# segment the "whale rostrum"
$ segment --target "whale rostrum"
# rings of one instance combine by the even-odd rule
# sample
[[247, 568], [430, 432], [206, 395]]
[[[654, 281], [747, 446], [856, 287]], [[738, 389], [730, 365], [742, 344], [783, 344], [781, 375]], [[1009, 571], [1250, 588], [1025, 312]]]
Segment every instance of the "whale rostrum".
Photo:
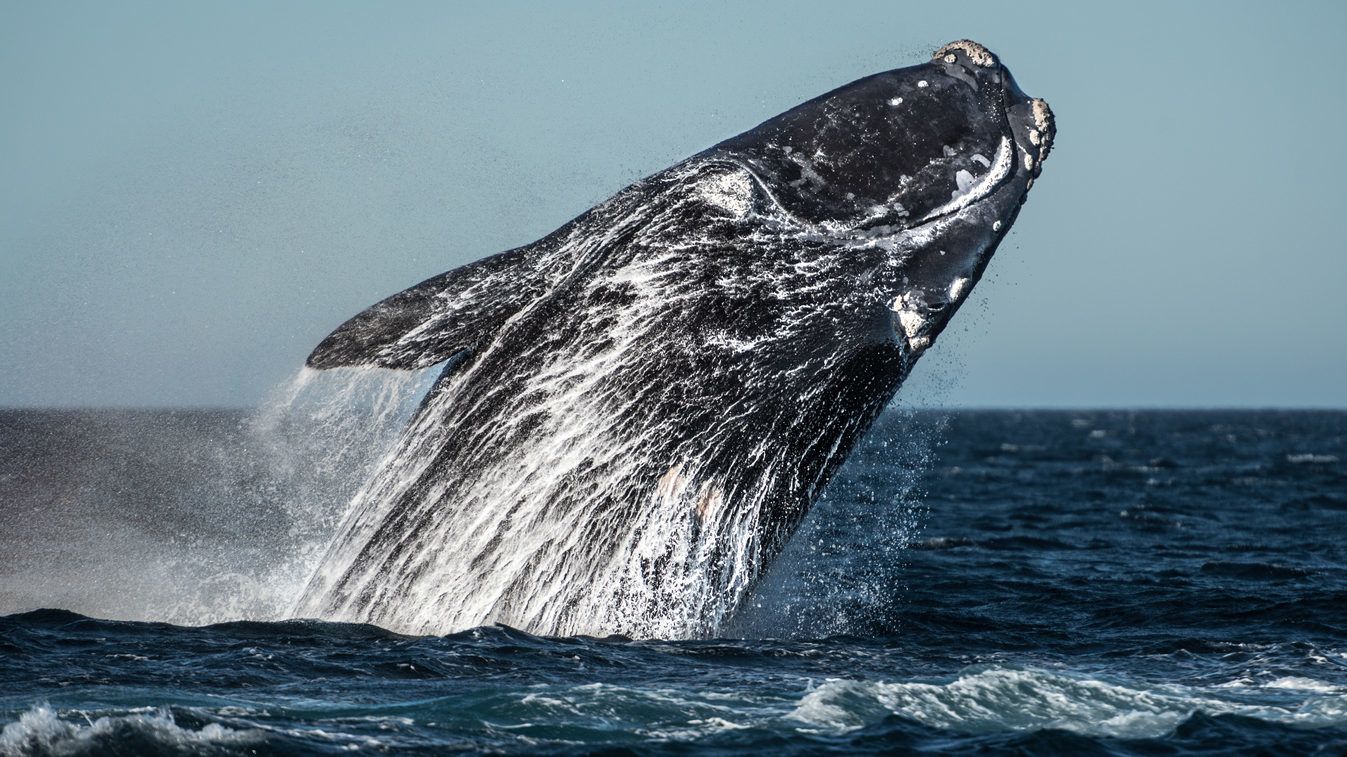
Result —
[[995, 54], [966, 39], [943, 47], [926, 63], [869, 76], [810, 100], [624, 189], [538, 241], [450, 271], [394, 295], [348, 320], [317, 346], [307, 364], [320, 369], [368, 365], [414, 370], [449, 361], [390, 456], [357, 496], [298, 608], [299, 615], [372, 623], [407, 633], [439, 633], [501, 622], [536, 633], [685, 637], [712, 634], [735, 611], [857, 442], [977, 283], [1017, 215], [1052, 145], [1056, 124], [1046, 102], [1025, 96]]

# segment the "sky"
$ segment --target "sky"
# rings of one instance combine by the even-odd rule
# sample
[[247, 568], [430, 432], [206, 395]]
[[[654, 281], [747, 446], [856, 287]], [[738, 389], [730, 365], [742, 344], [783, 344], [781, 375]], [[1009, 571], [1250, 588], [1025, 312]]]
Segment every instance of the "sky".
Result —
[[610, 3], [214, 3], [0, 3], [0, 391], [0, 406], [234, 406], [255, 404], [296, 373], [310, 349], [336, 325], [370, 304], [429, 276], [538, 238], [624, 186], [824, 91], [871, 73], [925, 61], [940, 44], [967, 36], [997, 51], [1026, 92], [1049, 100], [1058, 118], [1058, 140], [1026, 207], [973, 296], [900, 393], [905, 402], [956, 407], [1347, 407], [1346, 89], [1340, 50], [1347, 3], [1134, 2]]

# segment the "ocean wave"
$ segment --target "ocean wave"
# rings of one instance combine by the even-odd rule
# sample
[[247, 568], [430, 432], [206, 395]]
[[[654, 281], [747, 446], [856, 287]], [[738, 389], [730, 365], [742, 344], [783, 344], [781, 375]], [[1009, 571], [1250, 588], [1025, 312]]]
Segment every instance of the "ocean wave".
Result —
[[1285, 689], [1300, 691], [1310, 691], [1319, 693], [1330, 694], [1342, 692], [1343, 688], [1329, 683], [1310, 678], [1298, 676], [1285, 676], [1263, 684], [1264, 688]]
[[1306, 453], [1296, 453], [1294, 454], [1288, 454], [1284, 457], [1288, 463], [1297, 464], [1326, 465], [1335, 463], [1340, 460], [1336, 455], [1328, 454]]
[[103, 753], [114, 745], [124, 748], [139, 746], [132, 751], [143, 753], [158, 751], [173, 753], [207, 753], [226, 746], [253, 744], [264, 740], [264, 733], [256, 730], [235, 730], [216, 723], [208, 723], [197, 729], [178, 725], [170, 711], [164, 708], [144, 708], [120, 715], [106, 715], [92, 719], [84, 712], [74, 711], [66, 715], [82, 716], [85, 722], [81, 723], [64, 718], [48, 704], [38, 704], [21, 713], [16, 721], [5, 724], [0, 733], [0, 756], [15, 757], [23, 755], [74, 755]]
[[1300, 727], [1326, 727], [1347, 725], [1347, 698], [1336, 689], [1309, 685], [1304, 681], [1283, 680], [1279, 688], [1305, 691], [1310, 694], [1298, 707], [1260, 705], [1221, 699], [1197, 689], [1174, 685], [1137, 688], [1039, 670], [997, 668], [963, 675], [948, 683], [900, 683], [830, 679], [804, 696], [788, 717], [814, 730], [843, 732], [871, 726], [895, 714], [930, 727], [972, 734], [1030, 730], [1061, 729], [1089, 736], [1127, 738], [1160, 738], [1171, 734], [1194, 714], [1240, 716]]

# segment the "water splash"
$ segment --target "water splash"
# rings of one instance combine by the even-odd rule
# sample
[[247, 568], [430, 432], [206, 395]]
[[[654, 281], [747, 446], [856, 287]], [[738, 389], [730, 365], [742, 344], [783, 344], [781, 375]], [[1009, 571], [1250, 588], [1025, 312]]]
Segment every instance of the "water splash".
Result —
[[182, 557], [167, 562], [165, 574], [192, 576], [194, 589], [185, 591], [167, 611], [168, 619], [180, 623], [207, 623], [234, 619], [271, 620], [287, 618], [309, 575], [314, 570], [355, 491], [390, 448], [433, 379], [433, 372], [407, 372], [366, 367], [320, 372], [305, 368], [276, 390], [243, 424], [242, 452], [262, 462], [262, 473], [243, 483], [236, 495], [250, 500], [251, 513], [273, 513], [271, 529], [242, 533], [221, 551], [210, 543], [194, 542]]
[[[726, 187], [756, 188], [747, 169], [694, 160], [651, 181], [658, 187], [629, 189], [529, 250], [528, 270], [550, 271], [546, 295], [530, 300], [475, 346], [471, 357], [447, 376], [354, 503], [296, 612], [303, 616], [372, 623], [404, 633], [444, 633], [497, 622], [548, 635], [619, 633], [637, 637], [686, 638], [719, 633], [857, 440], [886, 404], [915, 354], [895, 341], [873, 339], [869, 321], [855, 328], [838, 326], [841, 313], [875, 313], [887, 327], [885, 302], [898, 283], [913, 240], [828, 239], [762, 195], [744, 199], [761, 215], [754, 223], [724, 212]], [[441, 297], [452, 315], [457, 297], [508, 285], [509, 274], [487, 271], [468, 294], [450, 292]], [[724, 241], [747, 235], [774, 255], [742, 255]], [[415, 349], [425, 338], [417, 329], [395, 348]], [[869, 272], [859, 285], [848, 272], [859, 264]], [[721, 251], [715, 255], [687, 254], [687, 248]]]
[[232, 411], [130, 411], [96, 410], [8, 414], [4, 430], [14, 442], [0, 472], [0, 497], [29, 516], [3, 523], [3, 536], [13, 549], [0, 564], [0, 612], [55, 606], [99, 617], [197, 624], [236, 619], [263, 620], [285, 618], [357, 488], [400, 432], [432, 377], [427, 374], [364, 369], [323, 373], [304, 371], [275, 391], [264, 406], [249, 414]]
[[276, 486], [287, 490], [283, 501], [298, 535], [329, 538], [352, 495], [399, 436], [412, 412], [433, 381], [434, 371], [398, 371], [369, 367], [317, 371], [305, 368], [281, 388], [248, 420], [250, 436], [264, 453]]
[[804, 637], [811, 638], [889, 630], [895, 614], [894, 604], [903, 587], [908, 548], [919, 537], [928, 512], [921, 480], [933, 463], [935, 449], [948, 420], [944, 414], [916, 410], [906, 404], [891, 407], [857, 448], [777, 561], [770, 567], [741, 612], [725, 630], [731, 636], [750, 638]]
[[17, 720], [5, 724], [0, 733], [0, 755], [19, 755], [42, 754], [67, 755], [122, 752], [121, 746], [128, 740], [134, 745], [130, 751], [156, 748], [175, 753], [208, 753], [229, 746], [257, 745], [265, 740], [265, 733], [260, 730], [235, 730], [216, 723], [207, 723], [196, 729], [178, 724], [170, 708], [140, 708], [124, 714], [100, 715], [95, 719], [82, 712], [66, 714], [83, 715], [84, 723], [63, 719], [57, 711], [47, 704], [37, 704], [20, 714]]
[[[936, 441], [945, 424], [944, 416], [923, 415], [909, 408], [892, 408], [848, 462], [845, 470], [759, 584], [753, 585], [748, 548], [756, 537], [757, 521], [752, 517], [716, 523], [717, 503], [708, 500], [707, 488], [690, 484], [696, 474], [675, 468], [657, 483], [653, 497], [665, 501], [630, 528], [631, 538], [615, 537], [617, 552], [607, 568], [585, 577], [595, 600], [586, 607], [607, 625], [625, 616], [620, 632], [657, 638], [676, 638], [710, 633], [752, 636], [823, 636], [852, 632], [892, 615], [893, 587], [899, 585], [905, 551], [919, 532], [926, 512], [919, 480], [930, 465]], [[493, 530], [481, 528], [483, 515], [473, 523], [443, 521], [427, 524], [428, 533], [406, 533], [400, 543], [410, 561], [428, 562], [430, 576], [400, 587], [396, 617], [374, 619], [398, 630], [422, 633], [484, 624], [494, 619], [519, 624], [515, 618], [500, 618], [496, 599], [509, 585], [484, 572], [470, 588], [441, 565], [468, 573], [491, 549]], [[328, 559], [343, 567], [353, 563], [400, 493], [417, 481], [433, 458], [437, 448], [428, 426], [412, 430], [398, 451], [384, 458], [389, 470], [379, 472], [359, 494]], [[542, 632], [569, 633], [591, 630], [565, 616], [565, 582], [543, 580], [529, 587], [528, 600], [541, 611], [534, 621], [559, 624]], [[547, 521], [530, 534], [519, 533], [507, 555], [516, 560], [533, 560], [539, 547], [568, 536], [579, 543], [586, 531]], [[297, 614], [352, 620], [322, 605], [331, 586], [338, 585], [343, 571], [319, 572]], [[495, 503], [521, 501], [533, 476], [524, 475], [496, 481], [477, 503], [489, 512]], [[738, 586], [716, 585], [724, 579], [709, 567], [713, 554], [725, 541], [741, 545], [730, 557], [739, 563]], [[679, 581], [652, 586], [640, 571], [659, 558], [686, 568]], [[754, 592], [738, 617], [732, 616], [735, 590]], [[556, 465], [557, 458], [531, 448], [533, 465]], [[720, 528], [722, 542], [698, 540], [700, 528]], [[680, 496], [693, 499], [700, 507], [677, 507]], [[400, 618], [420, 618], [418, 626], [398, 625]], [[632, 596], [626, 587], [635, 584], [648, 592]], [[853, 558], [838, 563], [837, 554], [849, 551]], [[584, 513], [551, 513], [555, 516], [584, 517]], [[610, 438], [606, 443], [620, 451], [621, 443]], [[533, 517], [548, 517], [544, 506]]]

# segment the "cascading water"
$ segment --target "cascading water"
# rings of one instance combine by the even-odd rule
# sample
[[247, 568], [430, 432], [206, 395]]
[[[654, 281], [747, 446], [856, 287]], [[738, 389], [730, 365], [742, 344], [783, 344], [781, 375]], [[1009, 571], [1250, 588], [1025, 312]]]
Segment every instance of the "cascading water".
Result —
[[[175, 588], [175, 601], [152, 616], [179, 623], [196, 624], [238, 619], [273, 620], [288, 617], [293, 603], [319, 559], [353, 492], [369, 475], [374, 465], [397, 437], [432, 378], [424, 374], [361, 367], [323, 373], [304, 368], [242, 422], [242, 434], [225, 453], [232, 458], [246, 457], [254, 462], [249, 477], [222, 483], [233, 503], [222, 512], [245, 514], [236, 534], [218, 544], [187, 538], [184, 552], [165, 559], [163, 575]], [[257, 515], [271, 513], [263, 528], [257, 527]]]
[[[705, 556], [711, 547], [695, 545], [700, 521], [688, 516], [685, 508], [660, 509], [614, 540], [623, 545], [618, 556], [584, 579], [597, 586], [591, 606], [598, 617], [610, 619], [625, 613], [645, 612], [644, 623], [627, 626], [625, 632], [663, 638], [722, 632], [763, 636], [802, 634], [810, 637], [852, 631], [885, 610], [906, 549], [919, 530], [924, 511], [918, 481], [930, 463], [931, 450], [944, 422], [917, 421], [910, 410], [893, 409], [847, 464], [851, 472], [812, 512], [779, 560], [759, 582], [749, 587], [753, 596], [731, 624], [726, 599]], [[574, 534], [568, 546], [582, 540], [584, 512], [560, 518], [543, 539], [491, 539], [481, 523], [511, 509], [502, 508], [458, 529], [435, 527], [432, 534], [409, 534], [400, 544], [412, 562], [449, 565], [468, 572], [495, 548], [506, 554], [498, 563], [510, 567], [528, 563], [559, 534]], [[361, 490], [333, 546], [333, 553], [353, 554], [407, 488], [412, 487], [437, 455], [433, 424], [423, 423], [383, 459], [383, 466]], [[451, 618], [445, 629], [512, 621], [492, 617], [494, 600], [513, 583], [508, 580], [493, 581], [490, 573], [475, 574], [481, 585], [464, 585], [442, 568], [428, 571], [396, 601], [395, 613], [419, 612], [430, 619]], [[667, 552], [685, 565], [684, 581], [637, 598], [612, 586], [642, 579], [641, 568]], [[522, 488], [541, 478], [536, 469], [514, 479], [495, 481], [496, 488], [481, 496], [527, 505], [533, 493]], [[871, 537], [867, 550], [840, 561], [831, 551], [847, 540], [838, 534], [865, 533]], [[544, 609], [573, 586], [544, 580], [533, 588], [531, 596]], [[716, 602], [716, 627], [689, 624], [689, 611], [699, 611]], [[658, 483], [655, 497], [678, 496], [686, 484], [671, 477]], [[751, 522], [726, 524], [730, 538], [752, 539]], [[315, 586], [338, 582], [338, 574], [316, 575]], [[321, 597], [311, 585], [305, 601], [321, 608]], [[818, 573], [820, 562], [839, 565], [835, 572]], [[536, 449], [538, 466], [546, 465], [546, 451]], [[296, 614], [311, 617], [315, 609], [301, 605]], [[651, 602], [663, 602], [663, 613], [651, 613]], [[660, 540], [670, 540], [678, 549], [668, 551]], [[563, 479], [569, 470], [563, 462], [557, 475]], [[676, 516], [665, 521], [658, 516], [671, 510]], [[527, 461], [514, 461], [512, 468], [519, 470]], [[893, 480], [894, 470], [903, 472], [901, 480]], [[883, 474], [877, 480], [867, 470]]]
[[424, 374], [364, 368], [321, 373], [305, 369], [251, 414], [228, 410], [85, 411], [11, 413], [11, 432], [34, 443], [9, 450], [0, 479], [0, 499], [26, 517], [9, 519], [0, 529], [13, 549], [0, 562], [0, 607], [16, 610], [52, 605], [106, 618], [161, 621], [192, 625], [231, 620], [276, 620], [287, 616], [353, 494], [403, 427], [431, 378]]
[[[779, 558], [770, 566], [741, 610], [721, 632], [743, 638], [818, 637], [839, 634], [855, 634], [870, 626], [887, 627], [894, 615], [895, 587], [904, 587], [909, 547], [921, 533], [928, 512], [921, 481], [931, 468], [938, 439], [945, 433], [946, 417], [943, 413], [912, 410], [913, 394], [905, 402], [890, 407], [863, 441], [801, 525]], [[847, 534], [864, 534], [863, 550]], [[918, 403], [932, 399], [917, 388]]]
[[368, 478], [374, 466], [398, 438], [416, 405], [433, 381], [432, 373], [396, 371], [370, 367], [358, 367], [321, 372], [304, 367], [247, 420], [249, 434], [263, 452], [277, 482], [284, 482], [289, 494], [284, 504], [297, 530], [317, 538], [328, 538], [357, 487]]
[[[376, 624], [406, 633], [442, 633], [497, 622], [544, 634], [609, 633], [673, 639], [715, 633], [732, 614], [846, 452], [886, 403], [902, 364], [832, 330], [831, 312], [872, 306], [887, 273], [874, 274], [871, 286], [833, 292], [817, 284], [842, 277], [842, 267], [865, 257], [892, 266], [906, 254], [868, 241], [821, 250], [814, 230], [770, 204], [758, 212], [774, 214], [774, 232], [754, 232], [779, 254], [752, 258], [725, 251], [736, 271], [722, 270], [725, 289], [771, 285], [776, 304], [746, 316], [757, 320], [738, 328], [717, 322], [693, 339], [682, 335], [687, 312], [705, 308], [706, 260], [677, 246], [716, 248], [716, 235], [749, 211], [754, 186], [747, 172], [693, 162], [670, 175], [659, 202], [630, 191], [538, 253], [540, 268], [564, 268], [566, 261], [613, 254], [595, 228], [627, 236], [625, 259], [602, 275], [556, 287], [580, 318], [567, 327], [551, 309], [562, 296], [535, 300], [432, 392], [394, 451], [359, 494], [297, 609], [297, 615]], [[703, 217], [701, 236], [693, 237], [677, 221], [685, 217]], [[525, 326], [532, 318], [555, 324], [541, 336]], [[712, 225], [703, 216], [707, 205], [727, 219]]]
[[239, 483], [234, 495], [252, 512], [275, 512], [271, 533], [244, 532], [217, 551], [200, 543], [173, 567], [173, 572], [201, 577], [199, 590], [186, 592], [168, 614], [174, 621], [199, 623], [230, 619], [279, 619], [287, 616], [308, 575], [312, 572], [351, 497], [396, 438], [432, 379], [429, 375], [365, 367], [321, 373], [304, 367], [244, 420], [237, 453], [259, 460], [260, 474]]

